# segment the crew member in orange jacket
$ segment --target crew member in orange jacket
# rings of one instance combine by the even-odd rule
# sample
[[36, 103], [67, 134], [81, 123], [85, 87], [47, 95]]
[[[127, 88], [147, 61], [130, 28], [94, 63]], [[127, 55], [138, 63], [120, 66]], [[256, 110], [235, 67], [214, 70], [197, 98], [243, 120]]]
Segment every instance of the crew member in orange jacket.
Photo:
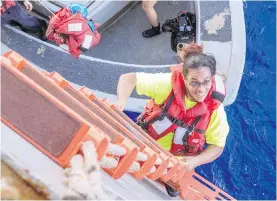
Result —
[[[224, 148], [227, 135], [229, 131], [229, 127], [222, 102], [225, 96], [225, 88], [221, 77], [216, 74], [216, 61], [214, 57], [200, 52], [192, 52], [185, 55], [183, 64], [175, 67], [171, 68], [171, 73], [158, 73], [154, 74], [146, 73], [129, 73], [121, 75], [118, 83], [117, 92], [117, 101], [115, 104], [119, 109], [123, 110], [127, 103], [128, 99], [135, 87], [138, 94], [148, 96], [152, 99], [147, 103], [145, 110], [138, 119], [139, 125], [164, 148], [180, 158], [187, 167], [188, 170], [192, 170], [200, 165], [212, 162], [222, 154]], [[177, 196], [178, 192], [166, 185], [166, 189], [170, 196]], [[209, 145], [204, 149], [205, 143]]]

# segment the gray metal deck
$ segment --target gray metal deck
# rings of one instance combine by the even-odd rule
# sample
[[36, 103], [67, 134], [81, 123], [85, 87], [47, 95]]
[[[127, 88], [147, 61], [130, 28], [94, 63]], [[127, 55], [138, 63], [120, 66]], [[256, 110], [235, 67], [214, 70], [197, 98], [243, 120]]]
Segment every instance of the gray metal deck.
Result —
[[[108, 30], [103, 33], [101, 43], [96, 47], [89, 50], [85, 55], [87, 55], [103, 59], [120, 62], [134, 64], [156, 65], [173, 64], [177, 62], [174, 51], [171, 50], [170, 43], [170, 33], [163, 33], [157, 36], [150, 38], [146, 38], [142, 37], [142, 32], [146, 29], [150, 28], [151, 26], [142, 7], [141, 3], [130, 10], [126, 15], [111, 26]], [[159, 21], [161, 25], [168, 19], [176, 18], [178, 13], [182, 10], [186, 12], [195, 12], [194, 3], [193, 1], [160, 1], [155, 5], [155, 9], [157, 12]]]

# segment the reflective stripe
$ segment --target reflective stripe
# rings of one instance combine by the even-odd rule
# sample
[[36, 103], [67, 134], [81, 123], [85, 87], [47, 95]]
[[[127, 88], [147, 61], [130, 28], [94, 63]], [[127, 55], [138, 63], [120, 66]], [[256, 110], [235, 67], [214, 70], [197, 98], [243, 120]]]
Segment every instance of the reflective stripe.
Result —
[[91, 35], [87, 35], [86, 33], [82, 46], [83, 48], [88, 49], [91, 47], [92, 37]]
[[221, 93], [224, 94], [225, 94], [225, 88], [222, 78], [218, 75], [216, 73], [215, 78], [215, 85], [216, 91]]
[[161, 134], [166, 130], [172, 125], [172, 122], [166, 117], [162, 120], [158, 120], [153, 123], [152, 126], [156, 133], [159, 135]]
[[200, 140], [198, 139], [193, 139], [192, 142], [196, 144], [199, 143]]
[[68, 29], [69, 33], [71, 31], [82, 31], [82, 23], [71, 23], [69, 24], [68, 25]]
[[173, 142], [174, 144], [178, 144], [183, 145], [183, 138], [187, 130], [187, 128], [178, 127], [175, 131]]

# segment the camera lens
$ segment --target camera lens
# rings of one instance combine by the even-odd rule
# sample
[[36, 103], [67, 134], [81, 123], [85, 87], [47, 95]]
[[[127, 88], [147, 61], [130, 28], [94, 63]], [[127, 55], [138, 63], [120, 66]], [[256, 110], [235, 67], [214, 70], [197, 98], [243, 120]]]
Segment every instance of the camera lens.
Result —
[[181, 49], [185, 46], [181, 43], [180, 43], [177, 45], [178, 49]]
[[186, 29], [187, 31], [191, 31], [192, 29], [192, 27], [191, 26], [187, 26]]

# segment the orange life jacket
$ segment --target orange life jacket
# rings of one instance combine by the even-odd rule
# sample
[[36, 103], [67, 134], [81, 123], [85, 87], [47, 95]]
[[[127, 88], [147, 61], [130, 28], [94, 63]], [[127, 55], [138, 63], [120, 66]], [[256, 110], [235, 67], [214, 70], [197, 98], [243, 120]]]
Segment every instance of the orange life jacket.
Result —
[[[101, 37], [99, 33], [96, 29], [93, 31], [88, 24], [88, 20], [84, 18], [80, 12], [73, 14], [71, 12], [68, 8], [62, 8], [61, 10], [57, 11], [51, 19], [48, 26], [46, 33], [46, 37], [50, 40], [54, 41], [58, 44], [66, 44], [68, 47], [70, 53], [73, 57], [78, 58], [81, 53], [96, 45], [100, 42]], [[95, 28], [99, 28], [99, 24], [95, 23]]]
[[1, 15], [5, 12], [11, 7], [15, 6], [16, 4], [14, 0], [1, 0], [2, 4], [1, 9]]
[[176, 67], [171, 67], [172, 77], [172, 90], [170, 94], [162, 105], [158, 105], [152, 100], [147, 104], [145, 110], [138, 119], [138, 123], [153, 139], [157, 140], [165, 136], [171, 132], [174, 132], [174, 136], [170, 152], [177, 156], [188, 155], [195, 155], [201, 152], [205, 143], [205, 132], [209, 124], [211, 116], [214, 110], [218, 108], [225, 98], [225, 87], [221, 78], [216, 74], [212, 80], [212, 86], [207, 96], [203, 102], [200, 102], [190, 109], [186, 109], [184, 102], [184, 98], [186, 94], [184, 79], [182, 73], [182, 69], [181, 65]]

